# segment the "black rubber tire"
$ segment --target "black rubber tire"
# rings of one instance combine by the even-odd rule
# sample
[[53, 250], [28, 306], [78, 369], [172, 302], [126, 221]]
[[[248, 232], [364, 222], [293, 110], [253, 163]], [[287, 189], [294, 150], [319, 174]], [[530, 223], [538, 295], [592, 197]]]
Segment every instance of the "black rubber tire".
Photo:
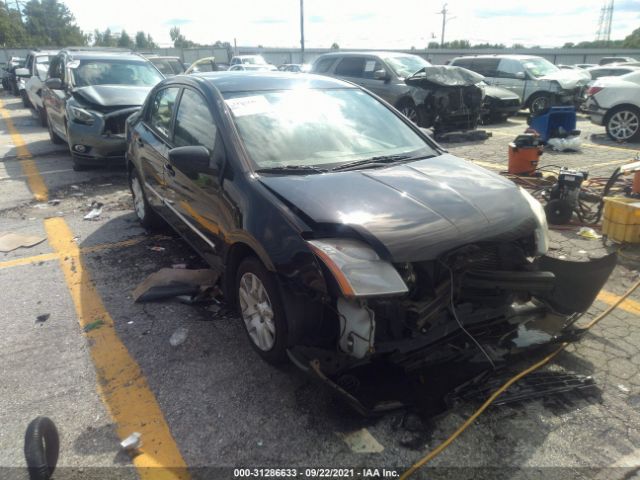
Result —
[[253, 349], [268, 363], [274, 365], [279, 365], [286, 362], [288, 358], [286, 351], [288, 346], [288, 325], [280, 294], [280, 290], [275, 275], [267, 270], [259, 259], [252, 256], [248, 256], [242, 260], [236, 272], [235, 293], [235, 299], [238, 310], [240, 310], [239, 291], [240, 280], [245, 273], [252, 273], [258, 277], [263, 284], [269, 297], [274, 314], [273, 320], [275, 325], [276, 333], [275, 343], [271, 349], [267, 351], [260, 349], [253, 341], [250, 336], [240, 312], [240, 317], [249, 341]]
[[640, 140], [640, 125], [636, 133], [627, 138], [623, 139], [615, 138], [610, 132], [610, 128], [609, 123], [612, 117], [617, 113], [624, 111], [628, 111], [634, 113], [640, 120], [640, 109], [630, 105], [623, 105], [609, 110], [607, 113], [603, 123], [604, 123], [607, 135], [610, 139], [617, 142], [622, 141], [624, 142], [629, 141], [633, 142], [634, 141]]
[[24, 436], [24, 454], [31, 480], [49, 480], [53, 473], [57, 464], [59, 453], [59, 437], [57, 429], [53, 421], [47, 417], [41, 416], [36, 418], [29, 424]]
[[42, 127], [48, 127], [48, 122], [46, 112], [43, 108], [37, 108], [37, 111], [40, 123]]
[[[536, 115], [540, 114], [554, 105], [552, 96], [546, 93], [538, 93], [533, 95], [528, 101], [528, 107], [531, 115]], [[536, 106], [542, 99], [547, 100], [543, 106], [537, 107]]]
[[48, 116], [45, 108], [45, 115], [47, 118], [47, 124], [49, 136], [51, 142], [56, 145], [61, 145], [66, 143], [59, 135], [54, 132], [51, 126], [51, 122], [48, 120]]
[[559, 199], [553, 199], [548, 202], [544, 208], [548, 222], [553, 225], [565, 225], [569, 223], [573, 215], [573, 209], [566, 201]]
[[23, 106], [26, 108], [31, 108], [32, 105], [27, 94], [26, 90], [24, 90], [20, 92], [22, 98]]
[[131, 192], [133, 201], [135, 202], [135, 195], [132, 187], [133, 179], [137, 178], [139, 182], [142, 193], [145, 214], [144, 218], [140, 218], [138, 212], [133, 208], [140, 223], [145, 229], [152, 230], [158, 229], [163, 223], [161, 218], [149, 203], [144, 188], [144, 184], [141, 180], [139, 175], [135, 167], [131, 167], [128, 177], [129, 188]]
[[[420, 125], [420, 118], [418, 110], [415, 105], [413, 101], [409, 99], [404, 99], [399, 102], [396, 108], [407, 118], [411, 121], [417, 125]], [[409, 113], [409, 112], [413, 112], [413, 115]]]

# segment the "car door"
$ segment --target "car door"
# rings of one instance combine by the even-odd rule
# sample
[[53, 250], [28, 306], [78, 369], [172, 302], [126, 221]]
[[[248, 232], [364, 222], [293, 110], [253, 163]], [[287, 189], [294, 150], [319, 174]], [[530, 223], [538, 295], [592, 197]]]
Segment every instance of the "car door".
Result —
[[233, 228], [234, 221], [232, 205], [226, 199], [221, 183], [221, 174], [226, 164], [226, 149], [216, 120], [204, 96], [196, 90], [185, 87], [180, 99], [174, 123], [173, 138], [173, 147], [204, 146], [209, 151], [209, 163], [205, 168], [190, 164], [182, 168], [173, 164], [168, 174], [169, 203], [171, 210], [183, 220], [185, 229], [184, 233], [212, 265], [219, 261], [219, 254], [224, 250], [224, 232]]
[[[374, 57], [366, 57], [362, 74], [362, 77], [358, 83], [365, 88], [373, 92], [391, 104], [396, 104], [401, 92], [394, 92], [394, 89], [390, 82], [392, 75], [381, 61]], [[410, 89], [404, 84], [401, 89], [405, 93]], [[386, 76], [379, 78], [383, 71]]]
[[502, 58], [497, 65], [496, 80], [494, 84], [511, 91], [523, 99], [526, 80], [526, 73], [521, 63], [517, 60], [509, 58]]
[[354, 56], [350, 55], [342, 58], [335, 67], [334, 76], [353, 82], [361, 86], [363, 79], [364, 69], [366, 61], [364, 56]]
[[50, 125], [53, 131], [57, 133], [62, 138], [66, 138], [66, 130], [64, 121], [67, 92], [67, 82], [64, 59], [64, 56], [59, 55], [52, 60], [49, 71], [49, 78], [59, 78], [64, 88], [57, 90], [47, 88], [43, 89], [45, 94], [43, 98], [45, 108], [46, 108]]
[[134, 157], [139, 159], [148, 200], [152, 206], [158, 210], [164, 217], [168, 217], [164, 200], [168, 197], [167, 192], [166, 170], [168, 163], [168, 152], [171, 147], [171, 133], [176, 104], [181, 88], [180, 86], [169, 86], [155, 92], [146, 104], [142, 120], [133, 132], [131, 140]]

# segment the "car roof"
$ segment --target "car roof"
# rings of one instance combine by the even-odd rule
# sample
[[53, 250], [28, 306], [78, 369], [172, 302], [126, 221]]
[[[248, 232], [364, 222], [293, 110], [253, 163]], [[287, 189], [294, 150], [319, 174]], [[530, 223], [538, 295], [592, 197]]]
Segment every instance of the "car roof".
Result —
[[588, 68], [587, 71], [606, 70], [617, 70], [615, 69], [630, 70], [628, 69], [635, 70], [640, 69], [640, 67], [635, 65], [613, 64], [609, 64], [611, 65], [604, 65]]
[[62, 50], [68, 53], [71, 58], [80, 60], [87, 59], [94, 59], [119, 60], [117, 59], [126, 60], [149, 61], [145, 58], [132, 52], [113, 51], [87, 50]]
[[28, 53], [34, 56], [36, 56], [57, 55], [58, 54], [60, 50], [33, 50]]
[[340, 56], [376, 56], [380, 57], [393, 56], [420, 56], [414, 54], [402, 52], [384, 51], [338, 51], [336, 52], [328, 52], [321, 55], [317, 58], [323, 57]]
[[239, 92], [288, 90], [298, 88], [325, 89], [350, 88], [360, 88], [352, 84], [330, 77], [310, 74], [273, 71], [226, 71], [224, 72], [209, 72], [186, 75], [179, 75], [171, 78], [168, 82], [192, 79], [197, 82], [206, 82], [213, 85], [222, 93]]
[[540, 56], [534, 55], [528, 55], [506, 54], [484, 54], [482, 55], [472, 55], [460, 56], [453, 59], [454, 60], [465, 58], [465, 59], [472, 58], [508, 58], [518, 60], [522, 60], [536, 58], [545, 58]]
[[180, 57], [176, 56], [154, 56], [150, 57], [146, 57], [150, 60], [154, 60], [158, 59], [163, 60], [179, 60], [180, 62]]

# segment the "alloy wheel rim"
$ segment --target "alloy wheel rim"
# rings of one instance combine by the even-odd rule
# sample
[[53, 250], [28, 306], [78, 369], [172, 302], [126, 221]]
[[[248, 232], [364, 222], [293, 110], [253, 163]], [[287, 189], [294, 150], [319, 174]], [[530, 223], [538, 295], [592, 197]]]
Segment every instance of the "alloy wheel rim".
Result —
[[414, 107], [410, 106], [405, 106], [401, 109], [401, 113], [411, 121], [414, 123], [417, 123], [417, 113]]
[[612, 136], [619, 140], [625, 140], [634, 136], [638, 131], [640, 124], [640, 120], [635, 113], [627, 110], [623, 110], [614, 114], [609, 121], [609, 129]]
[[538, 97], [540, 98], [535, 99], [532, 104], [532, 108], [533, 113], [536, 113], [543, 110], [547, 107], [547, 99], [543, 97]]
[[132, 178], [132, 190], [133, 194], [134, 208], [139, 219], [144, 219], [145, 215], [145, 208], [143, 195], [141, 186], [139, 181], [137, 177]]
[[247, 272], [241, 276], [239, 287], [239, 300], [242, 317], [252, 342], [262, 351], [268, 351], [272, 349], [276, 340], [276, 328], [273, 320], [274, 314], [271, 302], [268, 294], [261, 280], [253, 273]]

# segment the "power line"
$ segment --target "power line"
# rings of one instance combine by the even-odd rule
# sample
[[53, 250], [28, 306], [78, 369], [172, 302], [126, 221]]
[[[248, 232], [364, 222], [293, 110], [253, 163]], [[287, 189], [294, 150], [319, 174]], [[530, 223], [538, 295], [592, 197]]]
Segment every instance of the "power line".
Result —
[[596, 35], [596, 41], [603, 41], [608, 43], [610, 41], [612, 25], [612, 20], [614, 8], [614, 0], [605, 0], [600, 13], [598, 28]]
[[457, 17], [450, 17], [447, 20], [447, 16], [449, 12], [447, 8], [448, 4], [444, 3], [441, 11], [435, 13], [442, 15], [442, 21], [441, 40], [440, 45], [442, 49], [444, 47], [445, 31], [446, 23]]

